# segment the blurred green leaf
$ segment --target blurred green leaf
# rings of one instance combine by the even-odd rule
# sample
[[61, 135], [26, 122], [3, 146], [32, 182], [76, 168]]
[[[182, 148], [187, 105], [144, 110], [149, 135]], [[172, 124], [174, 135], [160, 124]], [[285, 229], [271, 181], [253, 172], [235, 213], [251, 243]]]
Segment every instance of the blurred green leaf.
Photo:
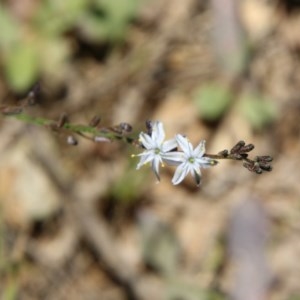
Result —
[[37, 77], [38, 73], [38, 56], [37, 49], [31, 45], [23, 43], [25, 44], [19, 44], [12, 48], [8, 54], [4, 62], [6, 75], [12, 87], [18, 91], [22, 91], [26, 89], [33, 84]]
[[215, 121], [222, 117], [228, 108], [231, 102], [232, 97], [231, 93], [228, 88], [224, 87], [224, 86], [213, 83], [202, 86], [199, 90], [197, 90], [194, 97], [194, 102], [198, 110], [200, 117], [208, 121]]
[[254, 129], [260, 130], [267, 125], [273, 122], [277, 115], [277, 111], [275, 105], [270, 101], [268, 101], [259, 95], [251, 95], [249, 94], [242, 97], [241, 102], [241, 108], [244, 115], [252, 125]]
[[136, 171], [135, 165], [130, 165], [122, 177], [115, 181], [112, 187], [111, 186], [111, 191], [110, 193], [113, 198], [118, 200], [122, 202], [123, 203], [131, 203], [137, 199], [140, 194], [145, 182], [146, 182], [145, 173], [139, 172]]
[[3, 300], [13, 300], [18, 299], [18, 286], [16, 282], [12, 280], [7, 283], [4, 289]]
[[213, 49], [216, 53], [216, 57], [222, 68], [229, 78], [234, 78], [243, 72], [246, 68], [249, 62], [250, 50], [249, 44], [244, 30], [239, 17], [238, 1], [226, 0], [221, 1], [217, 0], [211, 0], [212, 16], [214, 24], [212, 27], [212, 31]]
[[81, 16], [79, 22], [80, 32], [83, 36], [89, 40], [96, 41], [108, 39], [109, 33], [109, 29], [107, 25], [107, 21], [103, 18], [93, 14], [91, 12], [87, 12]]
[[171, 300], [179, 299], [190, 300], [208, 300], [207, 293], [206, 295], [205, 291], [198, 286], [194, 285], [188, 284], [178, 278], [169, 281], [168, 286], [167, 295], [166, 299]]
[[287, 300], [300, 300], [300, 294], [296, 295], [298, 294], [294, 294], [294, 295], [288, 297]]
[[17, 23], [2, 5], [0, 3], [0, 44], [1, 50], [9, 50], [12, 45], [18, 40], [19, 34], [19, 30], [18, 25]]
[[41, 34], [45, 34], [51, 36], [59, 35], [70, 29], [76, 25], [80, 17], [84, 12], [88, 6], [88, 1], [82, 0], [67, 0], [63, 1], [57, 0], [50, 0], [42, 2], [35, 19], [36, 28], [42, 32]]
[[[51, 76], [52, 75], [58, 77], [55, 79], [63, 79], [59, 77], [64, 75], [62, 71], [64, 69], [66, 61], [69, 55], [70, 48], [66, 40], [58, 36], [59, 37], [53, 38], [46, 38], [40, 41], [39, 46], [39, 52], [41, 60], [40, 65], [41, 70], [45, 73]], [[60, 70], [60, 72], [57, 71]]]
[[178, 267], [180, 259], [181, 251], [179, 242], [175, 233], [171, 227], [161, 221], [155, 214], [150, 211], [147, 211], [140, 214], [139, 219], [139, 223], [143, 241], [143, 254], [145, 262], [150, 266], [161, 272], [166, 276], [170, 278], [174, 276]]
[[103, 11], [105, 19], [104, 19], [106, 24], [107, 32], [106, 36], [108, 40], [116, 41], [124, 39], [125, 34], [130, 20], [135, 14], [138, 6], [138, 0], [120, 0], [116, 1], [106, 0], [98, 0], [97, 3], [99, 8]]
[[98, 0], [97, 2], [107, 15], [111, 18], [115, 20], [124, 20], [128, 21], [128, 19], [132, 18], [134, 15], [136, 11], [139, 0], [120, 0], [116, 1], [108, 0]]

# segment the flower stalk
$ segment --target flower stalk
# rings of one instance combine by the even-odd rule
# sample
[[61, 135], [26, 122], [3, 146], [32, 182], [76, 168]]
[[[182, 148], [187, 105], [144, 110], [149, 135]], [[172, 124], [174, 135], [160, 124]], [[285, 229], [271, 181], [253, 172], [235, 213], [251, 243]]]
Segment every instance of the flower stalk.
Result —
[[94, 116], [87, 125], [77, 124], [71, 123], [67, 115], [64, 112], [57, 121], [39, 117], [33, 117], [23, 112], [25, 107], [32, 105], [34, 97], [31, 95], [28, 101], [19, 106], [9, 107], [8, 106], [0, 107], [0, 112], [4, 116], [13, 117], [22, 122], [38, 126], [42, 126], [59, 133], [64, 133], [67, 137], [66, 141], [70, 145], [77, 145], [78, 143], [76, 136], [84, 138], [94, 142], [108, 142], [120, 140], [133, 145], [143, 150], [142, 152], [133, 156], [141, 157], [136, 169], [139, 169], [149, 163], [158, 181], [160, 180], [160, 167], [166, 165], [175, 166], [176, 168], [171, 182], [176, 185], [183, 181], [188, 174], [191, 174], [198, 187], [202, 179], [201, 169], [208, 168], [217, 165], [218, 161], [226, 159], [238, 161], [242, 161], [242, 166], [251, 172], [258, 174], [272, 171], [271, 163], [273, 159], [270, 155], [257, 156], [252, 159], [248, 154], [255, 148], [253, 144], [247, 144], [242, 140], [237, 143], [230, 149], [226, 149], [214, 154], [206, 153], [205, 146], [205, 141], [201, 140], [195, 149], [186, 136], [177, 133], [172, 139], [165, 140], [165, 134], [162, 122], [156, 121], [146, 121], [146, 132], [140, 132], [138, 138], [132, 135], [132, 127], [130, 124], [123, 122], [117, 125], [108, 127], [100, 126], [101, 120], [100, 116]]

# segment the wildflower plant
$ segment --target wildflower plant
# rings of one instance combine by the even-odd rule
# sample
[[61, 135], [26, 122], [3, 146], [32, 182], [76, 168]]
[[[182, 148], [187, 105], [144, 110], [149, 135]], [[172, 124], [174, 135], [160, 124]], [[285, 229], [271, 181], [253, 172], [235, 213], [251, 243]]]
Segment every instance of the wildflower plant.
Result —
[[200, 185], [202, 176], [201, 169], [209, 168], [217, 165], [219, 160], [228, 159], [242, 162], [242, 166], [248, 170], [257, 174], [261, 174], [272, 170], [271, 163], [273, 159], [270, 155], [257, 156], [252, 159], [248, 155], [254, 148], [254, 144], [247, 144], [242, 140], [238, 142], [229, 150], [225, 149], [215, 154], [210, 154], [206, 153], [205, 145], [206, 141], [202, 139], [195, 148], [186, 136], [181, 134], [177, 134], [170, 139], [165, 140], [165, 133], [162, 121], [146, 121], [146, 130], [139, 133], [138, 138], [132, 134], [132, 126], [124, 122], [114, 126], [102, 126], [100, 117], [94, 116], [87, 125], [77, 124], [70, 123], [67, 115], [63, 113], [57, 121], [43, 118], [33, 117], [24, 113], [25, 108], [34, 104], [40, 90], [37, 84], [30, 92], [20, 105], [12, 107], [10, 106], [0, 106], [0, 113], [5, 116], [11, 116], [21, 121], [32, 124], [46, 127], [53, 131], [62, 133], [66, 136], [66, 140], [69, 145], [78, 145], [78, 137], [84, 138], [98, 143], [116, 141], [122, 141], [135, 146], [142, 151], [137, 154], [133, 154], [132, 157], [139, 157], [139, 161], [136, 168], [138, 170], [145, 165], [150, 165], [158, 181], [160, 181], [160, 166], [168, 165], [175, 167], [172, 183], [176, 185], [182, 182], [190, 173], [198, 187]]

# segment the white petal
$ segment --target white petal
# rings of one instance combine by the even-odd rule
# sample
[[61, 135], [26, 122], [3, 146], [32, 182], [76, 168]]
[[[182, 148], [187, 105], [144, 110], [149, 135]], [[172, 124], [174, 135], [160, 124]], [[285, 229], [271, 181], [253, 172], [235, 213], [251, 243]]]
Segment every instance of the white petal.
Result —
[[153, 142], [153, 141], [149, 135], [143, 132], [141, 132], [139, 136], [139, 139], [142, 144], [145, 148], [149, 150], [150, 149], [156, 148], [155, 147], [155, 146]]
[[194, 149], [193, 154], [196, 157], [202, 157], [204, 155], [205, 151], [205, 145], [206, 141], [205, 140], [201, 140], [203, 141], [200, 141], [199, 145]]
[[186, 137], [183, 136], [179, 134], [176, 135], [176, 140], [179, 146], [182, 150], [187, 156], [191, 156], [193, 151], [192, 145], [191, 144]]
[[138, 169], [142, 166], [150, 162], [154, 159], [154, 156], [153, 151], [146, 151], [142, 153], [137, 156], [141, 156], [140, 162], [138, 164], [136, 168], [137, 169]]
[[158, 155], [153, 159], [152, 164], [152, 169], [156, 176], [159, 181], [160, 181], [159, 170], [159, 164], [162, 162], [160, 157]]
[[200, 184], [201, 178], [201, 173], [199, 172], [198, 174], [195, 169], [193, 173], [192, 171], [192, 175], [196, 182], [197, 186], [201, 185]]
[[152, 129], [152, 133], [151, 135], [152, 139], [156, 144], [157, 145], [161, 145], [163, 142], [165, 138], [165, 134], [162, 122], [157, 121], [153, 123]]
[[186, 176], [189, 172], [190, 171], [189, 167], [187, 163], [183, 163], [178, 166], [172, 179], [172, 183], [175, 185], [179, 184]]
[[196, 162], [192, 163], [189, 163], [190, 171], [191, 175], [192, 175], [196, 182], [197, 186], [200, 184], [201, 176], [200, 165]]
[[186, 161], [186, 159], [183, 152], [179, 152], [175, 151], [177, 152], [168, 152], [163, 154], [162, 157], [163, 161], [170, 165], [177, 165]]
[[193, 165], [192, 163], [191, 170], [191, 171], [192, 176], [195, 171], [198, 175], [201, 175], [200, 167], [201, 167], [196, 161]]
[[168, 140], [164, 142], [163, 143], [161, 147], [162, 152], [167, 152], [169, 151], [177, 148], [177, 144], [176, 139], [170, 139], [172, 140]]

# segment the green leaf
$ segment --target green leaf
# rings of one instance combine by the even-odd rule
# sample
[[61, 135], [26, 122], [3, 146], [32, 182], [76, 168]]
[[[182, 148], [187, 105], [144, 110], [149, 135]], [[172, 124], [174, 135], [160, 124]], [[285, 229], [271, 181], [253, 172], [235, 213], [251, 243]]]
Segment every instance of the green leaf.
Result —
[[230, 105], [232, 97], [231, 93], [228, 88], [224, 87], [225, 86], [214, 84], [216, 83], [212, 83], [204, 86], [197, 90], [194, 97], [194, 102], [198, 110], [200, 117], [208, 121], [216, 121], [221, 118], [226, 111]]
[[138, 197], [145, 185], [147, 174], [145, 173], [141, 173], [136, 171], [136, 164], [131, 161], [128, 166], [122, 177], [115, 181], [111, 187], [110, 194], [112, 198], [120, 202], [120, 204], [126, 205], [127, 204], [131, 204], [138, 200]]
[[50, 76], [55, 77], [55, 80], [60, 80], [64, 74], [63, 69], [64, 71], [65, 63], [70, 53], [70, 49], [69, 45], [65, 39], [58, 37], [54, 38], [46, 38], [40, 41], [39, 47], [40, 51], [41, 63], [40, 69], [46, 74]]
[[270, 101], [268, 101], [261, 96], [251, 95], [249, 94], [244, 96], [241, 100], [241, 106], [242, 112], [251, 124], [254, 129], [260, 130], [267, 125], [273, 122], [277, 115], [277, 110], [274, 104]]
[[13, 300], [18, 299], [18, 293], [19, 289], [18, 288], [18, 284], [12, 280], [11, 281], [7, 283], [7, 284], [4, 288], [3, 300]]
[[38, 58], [37, 49], [33, 45], [27, 44], [19, 44], [14, 47], [11, 50], [7, 55], [6, 59], [4, 62], [5, 68], [5, 72], [10, 85], [17, 91], [23, 91], [33, 84], [37, 77], [38, 73]]
[[88, 6], [88, 1], [84, 0], [63, 0], [65, 1], [57, 0], [50, 0], [48, 1], [43, 1], [41, 5], [35, 18], [35, 24], [38, 30], [39, 30], [44, 34], [48, 36], [56, 36], [61, 34], [75, 26], [78, 20]]
[[18, 39], [19, 35], [19, 30], [17, 22], [13, 19], [11, 15], [4, 9], [0, 3], [0, 29], [1, 27], [0, 34], [0, 46], [2, 50], [6, 50], [12, 46]]
[[103, 18], [106, 22], [107, 34], [107, 38], [112, 41], [119, 41], [124, 39], [129, 23], [130, 19], [135, 15], [138, 5], [139, 0], [120, 0], [116, 1], [106, 0], [99, 0], [95, 3], [99, 6], [97, 7], [104, 12]]
[[172, 276], [176, 271], [179, 265], [180, 258], [181, 252], [179, 242], [175, 233], [167, 224], [163, 223], [159, 220], [154, 217], [150, 216], [146, 216], [145, 220], [141, 220], [140, 225], [143, 241], [143, 253], [144, 259], [147, 264], [161, 272], [167, 276]]
[[97, 2], [99, 5], [111, 19], [120, 20], [127, 20], [132, 17], [133, 17], [136, 11], [138, 4], [138, 0], [120, 0], [116, 1], [108, 0], [101, 0]]
[[83, 15], [82, 15], [79, 21], [80, 33], [86, 38], [92, 41], [103, 40], [108, 38], [109, 34], [108, 26], [107, 25], [107, 21], [103, 18], [97, 15], [95, 15], [89, 12], [87, 12]]

